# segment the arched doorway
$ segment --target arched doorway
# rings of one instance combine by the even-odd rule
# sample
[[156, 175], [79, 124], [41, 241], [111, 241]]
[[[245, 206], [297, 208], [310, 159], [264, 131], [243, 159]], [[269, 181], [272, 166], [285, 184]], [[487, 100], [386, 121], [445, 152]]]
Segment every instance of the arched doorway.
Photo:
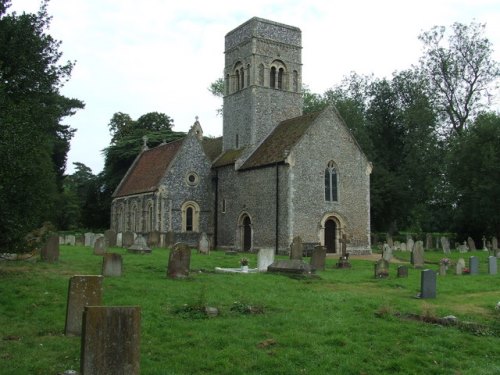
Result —
[[326, 220], [324, 228], [324, 244], [327, 253], [336, 253], [336, 239], [337, 227], [336, 223], [333, 219], [329, 218], [331, 219]]
[[252, 245], [251, 230], [251, 221], [249, 216], [245, 216], [243, 219], [243, 231], [242, 229], [243, 235], [243, 241], [242, 239], [243, 247], [243, 251], [247, 252], [251, 250]]

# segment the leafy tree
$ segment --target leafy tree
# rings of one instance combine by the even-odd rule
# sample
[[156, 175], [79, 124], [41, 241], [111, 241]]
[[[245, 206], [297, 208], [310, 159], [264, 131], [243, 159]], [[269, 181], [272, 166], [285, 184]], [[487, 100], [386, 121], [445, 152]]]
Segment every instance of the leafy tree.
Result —
[[428, 79], [438, 107], [442, 115], [447, 118], [453, 132], [461, 132], [482, 108], [482, 104], [488, 97], [495, 81], [500, 75], [499, 63], [492, 59], [493, 48], [491, 43], [484, 35], [485, 25], [473, 22], [469, 25], [454, 23], [451, 27], [451, 33], [445, 42], [446, 30], [445, 26], [435, 26], [430, 30], [421, 34], [418, 38], [424, 43], [424, 53], [421, 59], [421, 67]]
[[66, 98], [59, 93], [59, 89], [70, 77], [73, 66], [72, 62], [58, 64], [61, 54], [59, 50], [60, 43], [46, 33], [51, 20], [47, 12], [47, 1], [43, 1], [38, 14], [6, 14], [11, 2], [7, 0], [0, 0], [0, 82], [0, 156], [2, 160], [0, 171], [0, 200], [2, 204], [2, 214], [0, 220], [0, 230], [3, 234], [0, 240], [0, 249], [7, 251], [26, 251], [24, 235], [48, 219], [55, 219], [54, 206], [58, 201], [69, 143], [74, 130], [60, 122], [63, 118], [73, 114], [76, 109], [84, 107], [80, 100]]
[[[224, 79], [222, 78], [218, 78], [217, 80], [211, 83], [208, 89], [214, 96], [222, 98], [224, 97], [225, 90], [225, 86]], [[223, 105], [220, 106], [222, 107], [217, 108], [217, 115], [222, 116], [223, 114]]]

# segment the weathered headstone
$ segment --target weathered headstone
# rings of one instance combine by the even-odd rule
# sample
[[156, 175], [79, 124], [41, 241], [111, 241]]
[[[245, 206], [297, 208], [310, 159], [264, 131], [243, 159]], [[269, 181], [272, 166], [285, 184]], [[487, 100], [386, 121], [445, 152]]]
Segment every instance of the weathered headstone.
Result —
[[94, 255], [102, 255], [106, 253], [107, 252], [107, 248], [106, 241], [104, 237], [98, 237], [94, 243]]
[[152, 231], [148, 234], [148, 236], [147, 245], [150, 247], [158, 247], [160, 243], [160, 232], [156, 230]]
[[127, 251], [131, 253], [142, 254], [150, 254], [152, 249], [148, 247], [146, 241], [143, 236], [140, 233], [136, 238], [133, 245], [127, 248]]
[[261, 248], [258, 253], [257, 258], [257, 267], [260, 272], [266, 272], [268, 268], [268, 266], [272, 264], [274, 262], [275, 254], [275, 249], [273, 248]]
[[401, 243], [398, 241], [394, 241], [394, 243], [393, 250], [398, 251], [396, 250], [401, 250]]
[[397, 277], [402, 278], [407, 278], [408, 276], [408, 267], [403, 265], [399, 265], [397, 269]]
[[89, 247], [93, 246], [94, 245], [90, 245], [93, 243], [94, 233], [93, 233], [88, 232], [84, 234], [85, 239], [84, 242], [84, 246]]
[[400, 243], [400, 247], [401, 251], [406, 252], [407, 250], [407, 246], [405, 242], [401, 242], [403, 243]]
[[496, 253], [498, 250], [498, 239], [494, 236], [491, 241], [492, 245], [492, 250]]
[[315, 246], [313, 251], [312, 254], [310, 262], [312, 268], [316, 270], [323, 270], [325, 269], [326, 259], [326, 248], [323, 246]]
[[121, 254], [111, 253], [107, 253], [103, 255], [102, 275], [106, 277], [118, 277], [122, 276], [123, 266], [123, 262]]
[[450, 244], [448, 238], [447, 238], [443, 236], [442, 235], [441, 239], [440, 239], [444, 255], [445, 254], [450, 254]]
[[414, 248], [415, 243], [413, 239], [411, 237], [407, 239], [407, 241], [406, 245], [407, 251], [412, 252]]
[[479, 274], [479, 259], [475, 256], [471, 256], [469, 259], [469, 269], [470, 275], [475, 275]]
[[394, 245], [394, 242], [392, 236], [388, 233], [387, 232], [386, 239], [387, 245], [392, 249]]
[[116, 246], [118, 247], [122, 247], [123, 245], [123, 240], [122, 242], [123, 234], [124, 233], [120, 232], [118, 234], [117, 232], [116, 241]]
[[431, 233], [427, 233], [426, 236], [426, 241], [425, 248], [427, 249], [431, 249], [433, 246], [433, 238]]
[[95, 240], [96, 241], [100, 238], [104, 238], [104, 234], [100, 233], [94, 234], [94, 237], [92, 239], [92, 241], [90, 247], [92, 247], [93, 248], [95, 244]]
[[176, 243], [170, 252], [167, 270], [167, 278], [184, 278], [189, 275], [191, 252], [191, 250], [187, 244], [183, 243]]
[[199, 253], [204, 254], [210, 254], [210, 243], [207, 234], [204, 232], [202, 232], [199, 239], [198, 245], [198, 249]]
[[175, 241], [175, 233], [172, 231], [168, 231], [165, 236], [165, 246], [167, 247], [171, 247], [174, 245]]
[[389, 276], [389, 262], [382, 258], [376, 262], [374, 266], [374, 270], [375, 278], [384, 278]]
[[470, 251], [476, 251], [476, 248], [474, 240], [470, 237], [468, 237], [467, 241], [468, 247]]
[[386, 243], [383, 247], [383, 259], [384, 259], [389, 262], [392, 258], [392, 247], [388, 246], [390, 245]]
[[468, 251], [468, 247], [465, 241], [463, 241], [465, 242], [457, 247], [457, 248], [460, 253], [466, 253]]
[[421, 290], [419, 296], [421, 298], [436, 298], [436, 286], [437, 279], [435, 270], [426, 269], [421, 271]]
[[99, 306], [102, 302], [102, 284], [103, 276], [97, 275], [77, 275], [70, 278], [68, 290], [65, 330], [65, 335], [80, 335], [82, 327], [82, 315], [85, 306]]
[[293, 238], [292, 245], [291, 243], [290, 259], [294, 260], [302, 260], [303, 254], [303, 246], [301, 238], [298, 236]]
[[134, 243], [134, 233], [130, 231], [127, 231], [122, 234], [122, 246], [125, 248], [127, 248], [133, 245]]
[[420, 268], [424, 266], [424, 255], [423, 242], [421, 241], [417, 241], [414, 246], [413, 253], [412, 251], [412, 256], [413, 264], [415, 268]]
[[315, 270], [308, 264], [302, 260], [294, 259], [290, 259], [288, 260], [275, 260], [272, 264], [268, 266], [268, 272], [275, 273], [290, 274], [306, 276], [311, 275]]
[[463, 258], [459, 258], [456, 264], [456, 275], [462, 275], [463, 273], [463, 268], [464, 270], [466, 263], [465, 265], [465, 260]]
[[439, 267], [439, 275], [441, 276], [445, 276], [447, 272], [447, 266], [444, 264], [440, 264]]
[[140, 330], [141, 316], [140, 307], [120, 307], [86, 306], [83, 315], [83, 327], [81, 343], [81, 352], [80, 371], [82, 375], [103, 374], [117, 374], [140, 375]]
[[59, 235], [59, 245], [64, 245], [65, 243], [65, 236], [61, 235], [60, 237]]
[[75, 245], [78, 246], [84, 246], [85, 240], [85, 236], [80, 234], [75, 236]]
[[50, 262], [55, 262], [59, 260], [60, 251], [59, 250], [59, 236], [55, 235], [51, 235], [47, 240], [47, 241], [40, 251], [41, 260], [44, 261]]
[[113, 247], [117, 246], [117, 235], [115, 231], [110, 229], [109, 229], [104, 232], [104, 236], [106, 243], [108, 247]]
[[75, 246], [76, 242], [76, 239], [74, 235], [66, 235], [64, 240], [64, 244], [66, 245]]
[[497, 274], [497, 260], [496, 256], [489, 256], [488, 259], [488, 272], [490, 275], [494, 275]]

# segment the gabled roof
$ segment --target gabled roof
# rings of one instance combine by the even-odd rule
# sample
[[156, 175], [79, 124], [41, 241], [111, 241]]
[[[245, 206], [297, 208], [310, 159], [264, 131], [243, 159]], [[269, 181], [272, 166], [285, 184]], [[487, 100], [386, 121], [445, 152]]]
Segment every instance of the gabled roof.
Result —
[[214, 167], [220, 167], [229, 165], [234, 164], [237, 159], [243, 154], [244, 148], [240, 148], [242, 149], [236, 149], [228, 150], [223, 153], [214, 161], [213, 166]]
[[243, 164], [239, 169], [241, 170], [260, 167], [272, 164], [283, 162], [289, 154], [293, 146], [299, 141], [316, 119], [321, 112], [315, 112], [294, 118], [282, 121], [262, 143], [257, 148]]
[[222, 144], [223, 140], [222, 137], [214, 138], [208, 138], [204, 137], [201, 143], [203, 150], [211, 162], [212, 162], [221, 154], [222, 150]]
[[185, 138], [178, 140], [144, 151], [138, 156], [114, 193], [112, 197], [119, 197], [143, 193], [156, 191], [162, 178], [165, 174], [167, 169], [181, 147]]

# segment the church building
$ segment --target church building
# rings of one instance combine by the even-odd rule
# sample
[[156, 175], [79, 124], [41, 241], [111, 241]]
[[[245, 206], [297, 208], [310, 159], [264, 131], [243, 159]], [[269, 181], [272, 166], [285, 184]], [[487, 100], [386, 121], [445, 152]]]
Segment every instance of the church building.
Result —
[[111, 228], [118, 232], [131, 231], [146, 235], [151, 232], [158, 232], [164, 246], [182, 241], [196, 247], [202, 231], [207, 234], [214, 248], [244, 251], [255, 251], [260, 248], [274, 248], [277, 253], [288, 253], [293, 237], [300, 236], [306, 249], [323, 244], [329, 253], [339, 253], [342, 236], [347, 237], [347, 251], [352, 254], [370, 254], [370, 175], [372, 166], [335, 108], [331, 106], [319, 112], [303, 114], [301, 43], [301, 32], [299, 28], [259, 18], [253, 18], [226, 34], [225, 51], [223, 119], [223, 136], [216, 139], [204, 137], [202, 128], [197, 119], [185, 138], [150, 149], [145, 145], [114, 193], [111, 216]]

